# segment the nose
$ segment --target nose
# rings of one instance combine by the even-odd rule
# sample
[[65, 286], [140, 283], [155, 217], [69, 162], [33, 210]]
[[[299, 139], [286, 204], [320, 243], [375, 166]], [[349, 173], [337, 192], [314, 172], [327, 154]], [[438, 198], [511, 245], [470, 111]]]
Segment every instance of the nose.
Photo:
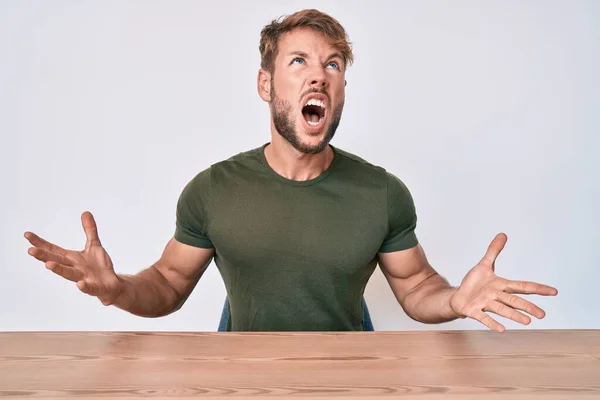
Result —
[[328, 85], [327, 76], [325, 72], [322, 68], [318, 68], [313, 71], [311, 76], [310, 79], [310, 86], [313, 88], [322, 89], [327, 87]]

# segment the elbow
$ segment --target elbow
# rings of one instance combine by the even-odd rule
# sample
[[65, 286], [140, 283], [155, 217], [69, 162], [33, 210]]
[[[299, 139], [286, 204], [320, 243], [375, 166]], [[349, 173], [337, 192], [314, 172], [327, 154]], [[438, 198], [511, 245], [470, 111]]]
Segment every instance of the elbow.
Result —
[[398, 300], [405, 314], [411, 319], [418, 322], [422, 322], [418, 316], [417, 308], [418, 300], [418, 296], [415, 296], [415, 293], [411, 291], [403, 298]]

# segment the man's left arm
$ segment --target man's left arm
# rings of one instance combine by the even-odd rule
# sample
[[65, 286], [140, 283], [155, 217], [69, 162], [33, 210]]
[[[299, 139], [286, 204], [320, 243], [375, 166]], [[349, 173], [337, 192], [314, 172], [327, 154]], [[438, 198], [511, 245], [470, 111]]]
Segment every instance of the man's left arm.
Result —
[[532, 321], [523, 311], [539, 319], [545, 316], [544, 310], [515, 294], [535, 294], [547, 296], [555, 296], [558, 289], [534, 282], [508, 280], [495, 275], [495, 262], [507, 241], [506, 235], [501, 233], [494, 238], [483, 258], [466, 274], [459, 287], [452, 287], [444, 278], [440, 276], [428, 262], [423, 249], [419, 244], [406, 250], [378, 253], [378, 259], [381, 270], [389, 283], [396, 298], [409, 317], [423, 323], [441, 323], [460, 318], [473, 318], [494, 331], [503, 332], [506, 328], [487, 313], [491, 312], [527, 326]]
[[457, 288], [450, 285], [429, 263], [421, 245], [418, 244], [410, 249], [388, 253], [378, 253], [379, 265], [391, 288], [396, 298], [403, 309], [410, 318], [423, 323], [441, 323], [451, 321], [462, 317], [450, 308], [450, 298]]

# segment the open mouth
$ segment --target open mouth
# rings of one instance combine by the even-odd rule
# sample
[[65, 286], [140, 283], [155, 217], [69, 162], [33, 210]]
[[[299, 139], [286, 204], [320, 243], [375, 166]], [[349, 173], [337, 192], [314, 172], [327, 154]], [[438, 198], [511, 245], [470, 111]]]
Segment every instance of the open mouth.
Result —
[[307, 123], [311, 126], [318, 126], [323, 120], [325, 116], [325, 105], [323, 101], [316, 99], [310, 99], [302, 109], [302, 113]]

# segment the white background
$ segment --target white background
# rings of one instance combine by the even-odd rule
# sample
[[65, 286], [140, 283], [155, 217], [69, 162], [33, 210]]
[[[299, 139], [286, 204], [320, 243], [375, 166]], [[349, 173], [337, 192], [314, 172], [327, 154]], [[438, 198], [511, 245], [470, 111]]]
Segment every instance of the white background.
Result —
[[[600, 328], [598, 292], [599, 268], [595, 252], [600, 235], [600, 145], [600, 1], [260, 1], [13, 1], [0, 1], [0, 206], [0, 330], [216, 330], [225, 293], [221, 278], [213, 263], [182, 310], [162, 319], [143, 319], [108, 306], [78, 291], [74, 284], [55, 276], [29, 255], [23, 232], [29, 229], [64, 247], [80, 249], [85, 241], [79, 218], [82, 211], [91, 210], [97, 218], [101, 238], [120, 273], [134, 273], [154, 263], [174, 231], [175, 203], [183, 187], [196, 173], [213, 163], [269, 141], [269, 109], [256, 94], [259, 30], [273, 18], [312, 6], [333, 15], [346, 27], [355, 48], [356, 63], [348, 72], [346, 108], [333, 144], [386, 168], [404, 180], [414, 195], [419, 216], [418, 235], [433, 266], [456, 285], [480, 258], [496, 233], [505, 231], [510, 239], [497, 264], [497, 273], [507, 278], [533, 280], [557, 286], [559, 297], [534, 299], [549, 313], [543, 321], [534, 321], [528, 328]], [[467, 320], [440, 325], [423, 325], [406, 318], [379, 271], [375, 272], [365, 294], [377, 330], [480, 329], [479, 323]], [[511, 329], [522, 327], [500, 318]]]

